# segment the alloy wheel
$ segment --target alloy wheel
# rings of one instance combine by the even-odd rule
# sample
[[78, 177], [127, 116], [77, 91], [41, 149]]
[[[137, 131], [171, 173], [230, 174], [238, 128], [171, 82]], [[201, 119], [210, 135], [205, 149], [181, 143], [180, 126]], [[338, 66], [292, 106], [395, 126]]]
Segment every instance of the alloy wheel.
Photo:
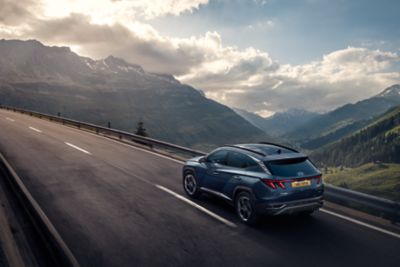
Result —
[[240, 217], [243, 221], [247, 222], [251, 216], [252, 214], [252, 209], [250, 199], [248, 196], [244, 195], [241, 196], [240, 195], [237, 201], [237, 210]]
[[197, 189], [197, 185], [195, 177], [194, 178], [193, 174], [186, 174], [184, 180], [184, 187], [186, 192], [190, 195], [194, 195]]

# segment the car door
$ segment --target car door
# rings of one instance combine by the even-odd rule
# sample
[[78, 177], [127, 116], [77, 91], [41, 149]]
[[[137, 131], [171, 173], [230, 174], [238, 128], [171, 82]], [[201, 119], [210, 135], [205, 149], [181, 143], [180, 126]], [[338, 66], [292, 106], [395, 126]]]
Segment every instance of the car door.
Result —
[[206, 186], [210, 189], [217, 192], [222, 193], [226, 191], [225, 189], [229, 183], [234, 183], [233, 179], [234, 180], [240, 180], [240, 176], [245, 170], [247, 162], [247, 156], [239, 152], [233, 151], [228, 151], [224, 162], [217, 163], [212, 166], [209, 170], [210, 174], [209, 179], [209, 184]]
[[207, 168], [203, 182], [202, 187], [209, 190], [216, 191], [220, 187], [221, 181], [225, 179], [226, 172], [224, 171], [227, 167], [227, 160], [228, 150], [220, 149], [210, 154], [206, 159], [205, 165], [206, 163]]

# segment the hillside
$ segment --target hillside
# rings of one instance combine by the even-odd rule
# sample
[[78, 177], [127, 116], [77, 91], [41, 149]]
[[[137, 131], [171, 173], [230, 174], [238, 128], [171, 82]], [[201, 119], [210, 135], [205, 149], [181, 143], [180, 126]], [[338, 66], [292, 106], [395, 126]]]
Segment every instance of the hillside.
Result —
[[197, 90], [187, 85], [182, 84], [171, 75], [148, 73], [139, 66], [111, 56], [105, 59], [97, 60], [79, 56], [66, 47], [48, 47], [37, 41], [0, 40], [0, 104], [9, 105], [54, 114], [60, 113], [64, 116], [75, 119], [103, 125], [110, 121], [114, 128], [133, 132], [138, 121], [143, 120], [148, 133], [152, 137], [187, 146], [206, 149], [220, 144], [263, 140], [269, 140], [265, 133], [227, 107], [205, 97]]
[[387, 88], [381, 93], [375, 96], [358, 102], [353, 104], [347, 104], [328, 113], [319, 115], [287, 134], [286, 137], [306, 149], [315, 149], [336, 141], [366, 126], [371, 120], [385, 112], [389, 109], [400, 104], [400, 85], [394, 85], [388, 88]]
[[360, 130], [351, 135], [325, 147], [311, 154], [313, 160], [321, 166], [359, 166], [371, 162], [381, 162], [400, 163], [400, 107], [397, 107], [390, 110], [377, 118], [372, 122]]
[[237, 108], [233, 108], [234, 111], [239, 115], [245, 119], [258, 128], [263, 130], [263, 131], [267, 132], [270, 130], [266, 127], [265, 126], [265, 118], [262, 117], [254, 113], [241, 109]]
[[381, 163], [379, 164], [369, 163], [356, 168], [340, 170], [335, 170], [332, 174], [332, 170], [328, 170], [329, 174], [324, 174], [324, 181], [331, 184], [377, 196], [389, 199], [396, 201], [400, 201], [400, 164], [385, 164]]

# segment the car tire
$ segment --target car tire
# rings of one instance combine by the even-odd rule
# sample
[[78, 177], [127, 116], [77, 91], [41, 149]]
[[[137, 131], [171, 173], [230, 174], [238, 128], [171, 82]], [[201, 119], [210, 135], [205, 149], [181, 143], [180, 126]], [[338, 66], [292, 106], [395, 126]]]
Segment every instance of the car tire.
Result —
[[235, 210], [237, 215], [241, 222], [242, 222], [249, 225], [256, 225], [259, 221], [259, 217], [257, 213], [256, 214], [255, 203], [253, 196], [250, 193], [246, 191], [241, 191], [235, 198]]
[[189, 197], [194, 198], [198, 198], [201, 194], [201, 192], [198, 185], [197, 179], [194, 173], [190, 171], [191, 172], [186, 172], [183, 177], [182, 184], [183, 182], [183, 188], [185, 192]]

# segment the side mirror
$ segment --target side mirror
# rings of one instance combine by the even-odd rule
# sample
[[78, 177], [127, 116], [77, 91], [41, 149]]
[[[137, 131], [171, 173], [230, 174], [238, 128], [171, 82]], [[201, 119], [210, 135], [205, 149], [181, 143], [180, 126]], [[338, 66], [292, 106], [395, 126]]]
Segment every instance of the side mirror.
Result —
[[200, 158], [199, 161], [201, 163], [203, 163], [207, 161], [207, 160], [206, 156], [204, 156]]

